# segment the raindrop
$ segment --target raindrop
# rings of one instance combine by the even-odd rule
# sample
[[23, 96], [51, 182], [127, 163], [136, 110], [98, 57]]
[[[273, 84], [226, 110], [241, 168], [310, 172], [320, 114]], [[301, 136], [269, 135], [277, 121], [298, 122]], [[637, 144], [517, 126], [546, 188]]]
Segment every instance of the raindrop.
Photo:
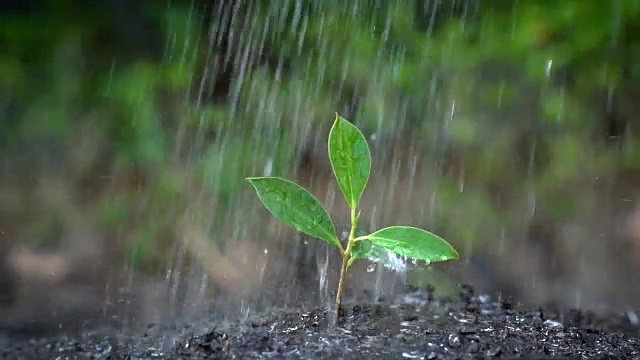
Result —
[[273, 158], [269, 158], [264, 168], [263, 172], [263, 176], [270, 176], [272, 173], [273, 162]]
[[251, 307], [250, 303], [247, 301], [243, 299], [240, 304], [240, 311], [242, 319], [245, 321], [249, 318]]
[[640, 320], [638, 316], [635, 311], [630, 310], [625, 313], [627, 317], [631, 324], [635, 325], [639, 325], [640, 324]]
[[544, 321], [543, 325], [550, 328], [560, 328], [564, 326], [559, 322], [554, 320], [548, 319]]
[[550, 77], [551, 75], [552, 68], [553, 64], [553, 60], [552, 59], [548, 59], [546, 64], [545, 71], [545, 73], [546, 77]]
[[329, 258], [328, 247], [325, 247], [325, 250], [322, 255], [318, 255], [316, 259], [317, 263], [317, 267], [319, 272], [319, 278], [318, 282], [319, 290], [323, 302], [328, 304], [330, 303], [330, 299], [328, 287], [328, 278]]
[[580, 308], [582, 305], [583, 294], [581, 290], [576, 290], [575, 293], [575, 304], [574, 304], [576, 308]]
[[403, 352], [402, 354], [402, 358], [409, 359], [422, 359], [426, 358], [426, 354], [422, 352], [417, 351], [414, 351], [410, 352]]

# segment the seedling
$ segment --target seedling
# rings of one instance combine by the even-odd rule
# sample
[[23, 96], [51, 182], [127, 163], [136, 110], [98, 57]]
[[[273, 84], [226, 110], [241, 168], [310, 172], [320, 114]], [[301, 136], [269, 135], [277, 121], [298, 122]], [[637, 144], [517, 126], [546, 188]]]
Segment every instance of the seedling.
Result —
[[408, 226], [393, 226], [384, 228], [367, 235], [357, 236], [357, 228], [360, 217], [360, 212], [357, 207], [369, 179], [371, 167], [371, 154], [365, 137], [358, 128], [337, 114], [330, 132], [328, 142], [328, 152], [333, 172], [346, 201], [350, 208], [351, 226], [345, 247], [338, 239], [334, 224], [324, 207], [312, 194], [296, 183], [279, 177], [251, 177], [246, 179], [255, 189], [262, 204], [275, 216], [283, 222], [301, 232], [334, 245], [338, 248], [342, 257], [342, 263], [336, 298], [336, 314], [340, 309], [346, 273], [356, 259], [365, 258], [381, 262], [390, 252], [429, 263], [460, 258], [457, 251], [441, 237], [422, 229]]

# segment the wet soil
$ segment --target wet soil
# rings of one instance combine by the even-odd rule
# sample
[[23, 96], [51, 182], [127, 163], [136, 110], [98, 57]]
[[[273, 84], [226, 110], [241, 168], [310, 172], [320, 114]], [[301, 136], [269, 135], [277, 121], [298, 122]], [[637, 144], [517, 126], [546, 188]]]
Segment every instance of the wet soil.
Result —
[[213, 313], [195, 320], [188, 326], [171, 328], [150, 326], [143, 336], [105, 335], [104, 330], [75, 337], [61, 336], [29, 340], [24, 336], [0, 337], [0, 357], [7, 359], [298, 359], [324, 358], [347, 359], [474, 359], [497, 358], [562, 359], [640, 359], [640, 328], [635, 313], [596, 312], [575, 310], [559, 311], [520, 308], [505, 301], [495, 301], [484, 295], [475, 295], [470, 287], [461, 287], [460, 299], [435, 299], [429, 289], [413, 289], [391, 302], [375, 304], [351, 304], [345, 306], [336, 326], [332, 326], [331, 315], [326, 309], [314, 308], [295, 311], [275, 310], [251, 317], [242, 322], [229, 323], [219, 322]]

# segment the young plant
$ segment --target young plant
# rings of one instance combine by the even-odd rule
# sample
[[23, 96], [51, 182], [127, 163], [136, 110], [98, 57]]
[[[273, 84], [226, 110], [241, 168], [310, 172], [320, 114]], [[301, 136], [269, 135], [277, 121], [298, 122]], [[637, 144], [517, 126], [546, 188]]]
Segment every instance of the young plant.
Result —
[[310, 193], [298, 184], [279, 177], [251, 177], [246, 179], [255, 189], [262, 204], [274, 215], [288, 225], [308, 235], [325, 241], [336, 246], [343, 258], [336, 297], [336, 313], [340, 309], [346, 272], [356, 259], [365, 258], [383, 262], [390, 252], [407, 257], [425, 261], [428, 263], [459, 258], [458, 253], [450, 244], [437, 235], [415, 227], [405, 226], [393, 226], [384, 228], [367, 235], [358, 236], [357, 229], [360, 213], [357, 207], [368, 181], [371, 168], [371, 154], [365, 138], [358, 128], [337, 114], [329, 135], [328, 144], [328, 153], [335, 178], [351, 210], [350, 230], [345, 247], [338, 239], [333, 221], [319, 201]]

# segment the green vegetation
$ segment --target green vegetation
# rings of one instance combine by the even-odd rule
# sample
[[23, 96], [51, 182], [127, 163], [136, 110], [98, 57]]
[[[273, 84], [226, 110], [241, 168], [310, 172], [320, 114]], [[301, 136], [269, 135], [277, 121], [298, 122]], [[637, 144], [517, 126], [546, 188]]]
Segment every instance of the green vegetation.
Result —
[[356, 236], [360, 214], [358, 206], [370, 175], [371, 165], [370, 151], [364, 135], [348, 121], [336, 114], [336, 118], [329, 135], [329, 155], [334, 175], [351, 211], [351, 226], [346, 246], [339, 241], [334, 224], [327, 211], [315, 197], [302, 187], [295, 183], [278, 177], [254, 177], [246, 179], [255, 189], [261, 202], [274, 215], [283, 222], [308, 235], [326, 241], [339, 249], [342, 259], [342, 264], [336, 297], [336, 315], [340, 310], [345, 278], [348, 269], [357, 258], [365, 258], [379, 262], [381, 252], [390, 251], [403, 256], [425, 261], [428, 263], [453, 259], [458, 259], [459, 255], [453, 247], [443, 239], [434, 234], [418, 228], [407, 226], [393, 226], [384, 228], [367, 235]]

